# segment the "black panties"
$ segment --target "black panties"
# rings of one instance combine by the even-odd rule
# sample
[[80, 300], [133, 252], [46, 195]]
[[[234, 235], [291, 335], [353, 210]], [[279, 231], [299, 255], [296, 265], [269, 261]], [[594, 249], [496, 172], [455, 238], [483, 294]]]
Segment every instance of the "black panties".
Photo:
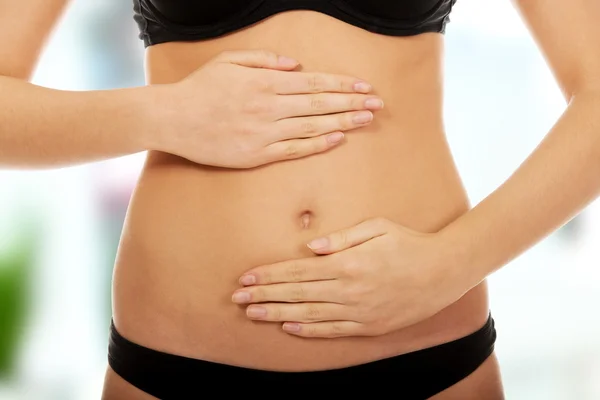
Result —
[[256, 397], [262, 399], [280, 399], [288, 397], [321, 398], [321, 396], [376, 398], [390, 398], [406, 400], [424, 400], [459, 382], [478, 368], [493, 352], [496, 335], [493, 320], [490, 316], [486, 324], [474, 333], [456, 340], [428, 348], [363, 364], [338, 369], [303, 372], [279, 372], [240, 367], [169, 354], [141, 346], [122, 337], [111, 322], [108, 354], [109, 366], [124, 379], [141, 390], [161, 399], [214, 399], [236, 394], [243, 394], [245, 398]]

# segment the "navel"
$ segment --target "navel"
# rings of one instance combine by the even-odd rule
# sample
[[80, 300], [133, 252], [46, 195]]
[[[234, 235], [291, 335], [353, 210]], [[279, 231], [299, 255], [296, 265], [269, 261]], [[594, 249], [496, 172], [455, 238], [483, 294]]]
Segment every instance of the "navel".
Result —
[[302, 229], [308, 229], [310, 226], [311, 221], [313, 217], [313, 213], [309, 210], [304, 210], [300, 215], [300, 224]]

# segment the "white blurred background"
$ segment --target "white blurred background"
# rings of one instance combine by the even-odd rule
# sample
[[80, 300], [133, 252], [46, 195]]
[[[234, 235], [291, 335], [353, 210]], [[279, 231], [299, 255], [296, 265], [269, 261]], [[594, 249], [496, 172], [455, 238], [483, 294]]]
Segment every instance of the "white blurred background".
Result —
[[[107, 330], [110, 314], [110, 282], [116, 249], [128, 200], [144, 158], [141, 154], [100, 163], [48, 171], [0, 171], [0, 399], [23, 399], [72, 400], [99, 399], [106, 362]], [[596, 309], [600, 302], [600, 251], [596, 245], [600, 237], [600, 204], [597, 200], [576, 218], [490, 278], [491, 304], [498, 331], [498, 351], [508, 400], [600, 399], [600, 318]], [[452, 149], [473, 204], [480, 201], [507, 179], [546, 134], [566, 105], [543, 59], [511, 3], [505, 0], [458, 0], [446, 32], [446, 127]], [[132, 3], [127, 0], [74, 0], [53, 36], [35, 74], [34, 83], [59, 89], [86, 90], [143, 85], [143, 46], [132, 18]]]

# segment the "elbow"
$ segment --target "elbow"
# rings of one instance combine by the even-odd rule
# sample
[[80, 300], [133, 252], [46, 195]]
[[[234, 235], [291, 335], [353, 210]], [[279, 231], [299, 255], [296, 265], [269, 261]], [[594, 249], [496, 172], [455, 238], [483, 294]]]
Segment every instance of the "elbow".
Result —
[[578, 102], [583, 100], [589, 103], [593, 106], [597, 107], [598, 115], [600, 115], [600, 87], [593, 88], [585, 88], [576, 92], [574, 92], [566, 98], [569, 105], [577, 99]]
[[35, 70], [35, 65], [29, 65], [27, 63], [22, 65], [17, 64], [7, 65], [0, 65], [0, 76], [14, 78], [30, 82], [33, 78]]
[[569, 85], [564, 85], [562, 88], [562, 93], [568, 105], [576, 98], [588, 98], [597, 100], [600, 95], [600, 73], [596, 73], [594, 74], [588, 74], [585, 79], [581, 79]]

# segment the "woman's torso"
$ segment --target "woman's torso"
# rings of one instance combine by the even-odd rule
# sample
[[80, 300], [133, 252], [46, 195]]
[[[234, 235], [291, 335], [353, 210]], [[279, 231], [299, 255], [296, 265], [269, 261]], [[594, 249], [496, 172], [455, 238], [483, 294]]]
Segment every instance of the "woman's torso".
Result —
[[[142, 345], [175, 354], [255, 368], [279, 370], [305, 370], [341, 367], [403, 353], [465, 336], [483, 325], [488, 315], [487, 293], [484, 282], [456, 303], [422, 323], [381, 337], [322, 339], [306, 339], [284, 334], [279, 323], [263, 323], [248, 321], [243, 308], [230, 302], [240, 274], [253, 267], [290, 259], [315, 256], [304, 246], [309, 240], [378, 215], [419, 231], [435, 232], [471, 207], [448, 148], [442, 120], [442, 68], [443, 36], [435, 32], [408, 37], [392, 37], [371, 33], [316, 12], [300, 10], [281, 13], [251, 27], [217, 39], [190, 43], [167, 43], [150, 47], [147, 54], [148, 83], [165, 83], [179, 80], [225, 49], [267, 49], [299, 59], [305, 71], [319, 71], [357, 76], [370, 82], [387, 106], [376, 114], [374, 124], [348, 133], [345, 143], [331, 151], [301, 159], [276, 163], [250, 170], [221, 169], [197, 165], [172, 155], [150, 152], [130, 205], [116, 263], [113, 292], [115, 326], [125, 337]], [[307, 209], [313, 214], [308, 228], [302, 227], [300, 217]]]

